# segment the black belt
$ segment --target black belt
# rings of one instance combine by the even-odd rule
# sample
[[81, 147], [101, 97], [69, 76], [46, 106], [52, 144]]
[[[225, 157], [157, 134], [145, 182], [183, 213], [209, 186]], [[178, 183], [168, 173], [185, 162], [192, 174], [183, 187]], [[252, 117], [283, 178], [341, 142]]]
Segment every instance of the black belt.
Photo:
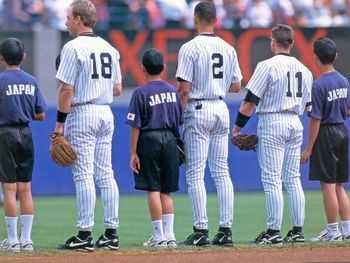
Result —
[[[193, 100], [197, 102], [204, 101], [222, 100], [224, 99], [222, 98], [224, 97], [220, 96], [217, 98], [208, 98], [192, 99]], [[202, 109], [202, 105], [201, 103], [197, 103], [196, 107], [195, 105], [195, 110], [198, 110]]]
[[225, 99], [221, 96], [217, 97], [219, 98], [197, 98], [191, 99], [189, 100], [200, 101], [205, 101], [208, 100], [206, 101], [215, 100], [221, 100]]

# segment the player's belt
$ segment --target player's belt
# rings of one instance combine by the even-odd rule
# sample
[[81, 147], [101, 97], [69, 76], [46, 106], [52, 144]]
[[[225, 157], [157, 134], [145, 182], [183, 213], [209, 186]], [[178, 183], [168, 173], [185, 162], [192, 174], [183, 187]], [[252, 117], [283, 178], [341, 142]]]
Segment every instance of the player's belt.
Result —
[[202, 109], [202, 104], [199, 102], [204, 101], [212, 101], [223, 100], [223, 98], [224, 97], [220, 96], [217, 98], [198, 98], [190, 99], [190, 101], [196, 101], [197, 103], [197, 105], [195, 107], [196, 110]]
[[190, 100], [199, 101], [204, 101], [209, 100], [207, 101], [214, 100], [223, 100], [223, 98], [224, 97], [220, 96], [217, 98], [195, 98]]

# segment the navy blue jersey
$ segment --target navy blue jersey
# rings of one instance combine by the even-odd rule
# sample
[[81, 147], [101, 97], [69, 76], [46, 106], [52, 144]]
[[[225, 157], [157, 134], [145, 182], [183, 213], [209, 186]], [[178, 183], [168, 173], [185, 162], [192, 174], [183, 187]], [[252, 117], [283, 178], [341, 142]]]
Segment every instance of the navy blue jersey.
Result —
[[46, 111], [46, 104], [38, 86], [36, 79], [31, 75], [21, 70], [8, 70], [0, 73], [0, 125], [15, 124], [28, 123], [34, 119], [36, 114]]
[[137, 87], [134, 91], [129, 106], [126, 123], [132, 126], [138, 127], [142, 130], [173, 129], [177, 129], [182, 123], [182, 109], [179, 95], [177, 89], [161, 79], [160, 81], [151, 81], [144, 85]]
[[318, 79], [314, 81], [312, 89], [312, 109], [307, 115], [316, 119], [320, 119], [322, 124], [338, 124], [343, 123], [346, 118], [347, 110], [350, 106], [350, 88], [348, 80], [342, 75], [338, 71], [328, 73], [324, 74]]

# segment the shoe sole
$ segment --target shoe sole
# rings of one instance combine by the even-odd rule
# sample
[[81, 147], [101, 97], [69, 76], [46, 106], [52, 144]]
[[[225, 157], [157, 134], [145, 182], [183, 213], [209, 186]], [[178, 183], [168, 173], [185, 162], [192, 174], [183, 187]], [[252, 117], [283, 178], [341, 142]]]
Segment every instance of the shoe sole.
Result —
[[234, 246], [233, 243], [218, 244], [214, 244], [214, 242], [212, 245], [220, 247], [233, 247]]

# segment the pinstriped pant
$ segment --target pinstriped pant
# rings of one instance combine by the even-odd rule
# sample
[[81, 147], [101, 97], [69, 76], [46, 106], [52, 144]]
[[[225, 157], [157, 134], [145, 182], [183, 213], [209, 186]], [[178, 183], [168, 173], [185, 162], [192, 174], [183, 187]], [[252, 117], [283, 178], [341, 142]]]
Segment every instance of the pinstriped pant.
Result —
[[196, 110], [194, 108], [197, 102], [189, 102], [185, 114], [185, 121], [183, 131], [187, 159], [186, 166], [186, 176], [189, 198], [191, 205], [194, 222], [194, 226], [198, 229], [208, 229], [208, 220], [206, 208], [207, 202], [206, 192], [204, 180], [204, 175], [207, 159], [208, 161], [211, 175], [217, 189], [220, 215], [220, 220], [219, 225], [225, 227], [231, 227], [233, 220], [233, 213], [234, 193], [227, 162], [228, 154], [229, 115], [226, 104], [219, 99], [214, 101], [201, 101], [202, 109]]
[[114, 128], [114, 117], [108, 105], [96, 105], [89, 104], [85, 105], [72, 107], [67, 119], [65, 126], [65, 135], [76, 151], [78, 157], [76, 162], [72, 165], [73, 179], [76, 188], [77, 206], [78, 213], [77, 228], [82, 231], [91, 231], [94, 224], [94, 212], [96, 197], [95, 182], [101, 191], [101, 195], [104, 211], [104, 224], [106, 228], [118, 228], [119, 224], [118, 214], [119, 198], [119, 194], [118, 187], [114, 178], [111, 161], [111, 147]]
[[302, 141], [302, 135], [303, 127], [298, 116], [291, 113], [274, 113], [272, 114], [259, 114], [258, 131], [259, 142], [257, 148], [257, 154], [259, 163], [261, 170], [261, 177], [266, 199], [267, 219], [266, 223], [268, 228], [276, 230], [280, 230], [281, 228], [284, 204], [283, 197], [282, 182], [288, 194], [290, 212], [291, 216], [291, 222], [293, 226], [303, 226], [305, 214], [305, 201], [304, 194], [300, 180], [300, 153]]

